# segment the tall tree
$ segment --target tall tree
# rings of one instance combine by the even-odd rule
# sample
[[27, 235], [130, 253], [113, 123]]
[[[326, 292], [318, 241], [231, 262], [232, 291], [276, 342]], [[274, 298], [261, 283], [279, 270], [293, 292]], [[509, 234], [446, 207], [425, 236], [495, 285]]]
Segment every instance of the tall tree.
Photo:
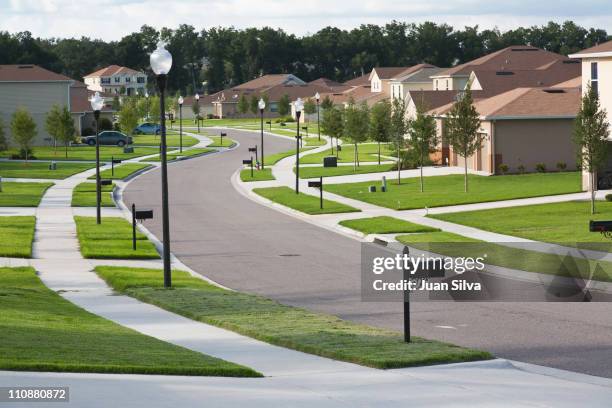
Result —
[[11, 131], [14, 141], [20, 148], [20, 155], [24, 157], [27, 164], [31, 151], [33, 138], [34, 139], [37, 134], [36, 124], [29, 112], [24, 108], [19, 108], [12, 114], [11, 127]]
[[370, 119], [369, 134], [371, 139], [377, 142], [378, 146], [378, 164], [381, 165], [381, 143], [386, 143], [390, 141], [391, 119], [391, 104], [388, 100], [384, 100], [375, 104], [372, 108], [370, 114]]
[[426, 108], [421, 104], [418, 104], [416, 117], [409, 123], [409, 142], [415, 153], [415, 157], [420, 169], [420, 191], [424, 192], [424, 185], [423, 168], [430, 153], [436, 151], [438, 140], [435, 119], [426, 112]]
[[391, 137], [390, 138], [394, 144], [396, 150], [397, 156], [398, 185], [401, 183], [402, 153], [405, 146], [405, 138], [407, 134], [409, 125], [409, 121], [406, 114], [407, 108], [406, 100], [399, 98], [395, 98], [392, 103], [391, 108], [390, 133]]
[[581, 108], [576, 118], [573, 138], [577, 147], [578, 163], [582, 169], [589, 172], [590, 179], [591, 201], [591, 214], [595, 214], [595, 196], [596, 184], [595, 175], [596, 171], [604, 165], [607, 159], [609, 142], [607, 140], [609, 133], [609, 124], [607, 120], [607, 112], [601, 107], [597, 91], [589, 84], [585, 94], [582, 99]]
[[250, 96], [249, 103], [249, 108], [250, 112], [254, 115], [257, 115], [259, 111], [259, 109], [258, 105], [259, 99], [257, 95], [254, 94]]
[[75, 124], [70, 111], [65, 104], [60, 111], [57, 120], [59, 125], [58, 128], [58, 132], [56, 137], [59, 142], [64, 144], [65, 148], [65, 157], [68, 158], [68, 149], [70, 142], [74, 141], [76, 132]]
[[344, 123], [343, 116], [344, 112], [339, 107], [333, 106], [324, 111], [321, 123], [322, 132], [331, 138], [330, 142], [332, 149], [332, 155], [333, 153], [333, 139], [336, 138], [336, 146], [338, 146], [338, 138], [342, 137]]
[[121, 109], [119, 112], [119, 126], [122, 132], [130, 136], [133, 134], [134, 129], [138, 126], [139, 118], [139, 114], [136, 105], [136, 99], [130, 99], [123, 104]]
[[458, 101], [456, 101], [447, 116], [445, 138], [447, 142], [460, 156], [464, 158], [464, 191], [468, 193], [468, 180], [467, 159], [481, 149], [485, 135], [479, 132], [480, 126], [479, 114], [474, 106], [470, 86], [467, 86], [464, 92], [458, 95]]
[[199, 100], [194, 97], [193, 99], [192, 106], [192, 111], [194, 115], [194, 121], [195, 121], [199, 120], [200, 116], [200, 110], [201, 112], [200, 104]]
[[369, 109], [366, 103], [364, 102], [358, 105], [351, 101], [344, 111], [344, 136], [352, 142], [354, 146], [354, 169], [356, 170], [359, 165], [359, 161], [358, 144], [367, 140], [369, 127]]
[[249, 110], [249, 102], [247, 96], [243, 93], [240, 97], [237, 105], [237, 109], [240, 114], [246, 114]]
[[289, 113], [291, 108], [290, 105], [290, 100], [288, 95], [286, 94], [285, 94], [279, 99], [278, 104], [278, 112], [281, 117], [287, 116]]
[[311, 98], [307, 98], [304, 103], [304, 113], [307, 115], [312, 115], [316, 113], [316, 102]]

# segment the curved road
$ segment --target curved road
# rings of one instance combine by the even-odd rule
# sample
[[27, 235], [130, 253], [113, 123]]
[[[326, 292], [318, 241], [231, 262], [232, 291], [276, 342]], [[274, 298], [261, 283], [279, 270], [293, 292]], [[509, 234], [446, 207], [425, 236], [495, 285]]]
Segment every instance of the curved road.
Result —
[[[378, 326], [402, 330], [401, 303], [368, 303], [360, 301], [360, 245], [358, 241], [299, 220], [256, 203], [239, 194], [231, 185], [230, 178], [241, 165], [241, 160], [248, 157], [247, 147], [259, 143], [259, 134], [228, 129], [227, 135], [241, 143], [235, 150], [170, 164], [171, 248], [173, 253], [192, 269], [228, 287], [273, 298], [283, 303], [337, 315], [343, 318]], [[612, 306], [603, 303], [412, 303], [413, 334], [488, 350], [501, 357], [612, 378]], [[144, 175], [130, 183], [124, 194], [124, 203], [153, 208], [160, 215], [160, 175], [157, 169]], [[266, 154], [290, 150], [295, 145], [291, 140], [266, 136]], [[146, 225], [156, 236], [161, 237], [161, 221], [159, 216]]]

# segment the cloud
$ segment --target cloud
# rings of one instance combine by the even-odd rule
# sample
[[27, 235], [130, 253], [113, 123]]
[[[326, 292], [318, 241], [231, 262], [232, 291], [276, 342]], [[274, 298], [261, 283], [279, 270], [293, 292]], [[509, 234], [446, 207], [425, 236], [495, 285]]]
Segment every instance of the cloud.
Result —
[[239, 28], [269, 26], [282, 28], [289, 32], [300, 35], [314, 32], [328, 25], [349, 29], [362, 24], [383, 24], [392, 20], [414, 22], [431, 21], [448, 23], [458, 28], [468, 25], [478, 25], [482, 28], [494, 28], [507, 29], [522, 26], [546, 24], [549, 20], [562, 21], [570, 19], [581, 25], [612, 30], [612, 4], [604, 1], [588, 1], [547, 0], [535, 1], [531, 0], [511, 1], [503, 3], [481, 0], [448, 0], [444, 2], [419, 2], [400, 0], [312, 0], [306, 1], [264, 0], [84, 0], [11, 0], [7, 3], [0, 1], [0, 29], [12, 32], [28, 30], [38, 37], [75, 37], [86, 36], [108, 40], [116, 40], [146, 24], [159, 28], [164, 27], [174, 28], [183, 23], [192, 25], [198, 30], [215, 26], [233, 26]]

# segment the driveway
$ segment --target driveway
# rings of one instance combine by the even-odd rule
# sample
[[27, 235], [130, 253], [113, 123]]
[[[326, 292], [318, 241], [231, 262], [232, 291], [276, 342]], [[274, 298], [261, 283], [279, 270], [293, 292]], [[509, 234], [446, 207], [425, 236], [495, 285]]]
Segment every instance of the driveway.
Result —
[[[266, 296], [288, 304], [337, 315], [343, 318], [372, 325], [400, 330], [402, 326], [401, 304], [360, 302], [360, 245], [358, 241], [302, 221], [251, 201], [234, 190], [229, 179], [248, 155], [247, 148], [260, 142], [257, 133], [228, 130], [228, 136], [240, 142], [240, 146], [234, 150], [176, 163], [169, 164], [172, 251], [180, 260], [196, 271], [224, 285], [237, 290]], [[500, 357], [595, 375], [612, 378], [612, 308], [606, 303], [413, 303], [413, 334], [491, 351]], [[158, 169], [135, 179], [128, 187], [124, 195], [125, 204], [154, 208], [156, 218], [145, 225], [161, 239], [160, 176]], [[266, 135], [266, 155], [294, 148], [294, 141]]]

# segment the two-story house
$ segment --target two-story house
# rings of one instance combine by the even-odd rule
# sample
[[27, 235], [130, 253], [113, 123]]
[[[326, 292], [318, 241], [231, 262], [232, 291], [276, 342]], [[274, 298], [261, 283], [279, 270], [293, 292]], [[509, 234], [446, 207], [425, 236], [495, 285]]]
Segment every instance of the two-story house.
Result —
[[112, 65], [84, 76], [84, 82], [90, 90], [108, 93], [118, 95], [129, 95], [144, 94], [147, 86], [147, 76], [143, 73], [129, 68], [116, 65]]

